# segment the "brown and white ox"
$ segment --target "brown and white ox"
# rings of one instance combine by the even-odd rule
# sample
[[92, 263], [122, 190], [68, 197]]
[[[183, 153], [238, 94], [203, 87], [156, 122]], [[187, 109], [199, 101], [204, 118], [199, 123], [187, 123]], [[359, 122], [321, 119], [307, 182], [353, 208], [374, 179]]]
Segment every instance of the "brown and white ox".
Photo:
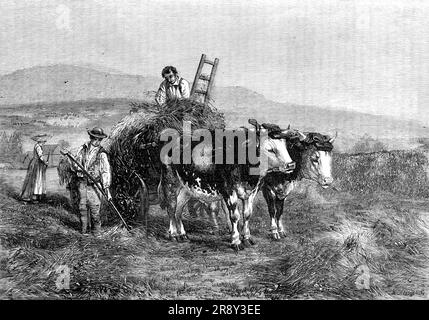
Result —
[[[161, 208], [166, 208], [169, 216], [169, 238], [183, 241], [188, 239], [182, 220], [182, 211], [189, 201], [197, 200], [208, 205], [213, 202], [220, 204], [219, 200], [224, 200], [228, 211], [231, 224], [231, 246], [236, 250], [243, 249], [245, 245], [255, 244], [250, 234], [249, 221], [252, 214], [253, 202], [260, 188], [262, 180], [268, 173], [274, 170], [288, 174], [294, 170], [295, 164], [288, 152], [286, 144], [286, 135], [280, 132], [272, 133], [268, 130], [261, 131], [258, 123], [251, 118], [248, 122], [257, 127], [257, 131], [241, 128], [234, 131], [239, 136], [243, 136], [244, 140], [236, 139], [221, 146], [225, 161], [225, 154], [229, 154], [233, 161], [219, 163], [219, 161], [214, 161], [219, 150], [214, 143], [204, 146], [199, 152], [193, 153], [192, 164], [163, 163], [158, 191]], [[242, 203], [243, 228], [241, 241], [238, 226], [240, 215], [238, 207], [239, 199]], [[249, 156], [249, 150], [254, 150], [259, 160], [257, 164]], [[238, 156], [244, 149], [246, 156], [244, 160]], [[213, 140], [217, 132], [211, 132]]]
[[336, 135], [331, 138], [328, 136], [313, 132], [307, 133], [302, 133], [297, 130], [291, 130], [283, 131], [277, 127], [280, 132], [286, 132], [287, 136], [288, 151], [292, 158], [296, 163], [296, 169], [291, 173], [275, 172], [271, 172], [266, 175], [263, 180], [262, 189], [263, 195], [267, 203], [271, 221], [271, 227], [272, 237], [277, 240], [282, 236], [286, 236], [281, 218], [284, 206], [284, 202], [287, 197], [302, 179], [307, 179], [315, 181], [323, 188], [327, 188], [333, 182], [332, 171], [332, 153], [333, 145]]

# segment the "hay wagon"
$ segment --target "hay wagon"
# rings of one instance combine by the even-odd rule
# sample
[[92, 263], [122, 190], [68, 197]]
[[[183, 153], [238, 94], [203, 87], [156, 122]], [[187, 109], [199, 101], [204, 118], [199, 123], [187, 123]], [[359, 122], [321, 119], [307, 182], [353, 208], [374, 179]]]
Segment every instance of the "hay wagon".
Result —
[[[113, 179], [112, 183], [115, 200], [128, 218], [146, 219], [150, 205], [159, 204], [157, 188], [159, 183], [161, 171], [159, 133], [166, 128], [174, 128], [180, 132], [182, 128], [182, 121], [186, 120], [191, 122], [193, 128], [203, 128], [212, 129], [225, 127], [224, 115], [217, 111], [210, 103], [210, 97], [219, 60], [209, 61], [204, 53], [200, 60], [191, 90], [191, 98], [171, 101], [160, 107], [153, 102], [137, 103], [132, 105], [133, 113], [121, 120], [112, 130], [107, 148], [109, 152], [113, 171]], [[203, 73], [204, 64], [211, 66], [211, 71], [209, 75]]]
[[136, 219], [146, 219], [149, 206], [160, 202], [158, 198], [157, 191], [160, 179], [162, 163], [159, 156], [163, 144], [158, 140], [163, 129], [170, 128], [176, 129], [180, 133], [183, 128], [182, 120], [190, 121], [193, 129], [202, 128], [212, 130], [225, 127], [224, 116], [212, 106], [190, 99], [183, 99], [170, 101], [161, 107], [151, 103], [144, 103], [139, 105], [140, 110], [124, 118], [112, 131], [109, 144], [107, 147], [112, 168], [112, 189], [114, 200], [126, 217]]
[[[223, 114], [217, 111], [210, 103], [210, 95], [217, 66], [218, 60], [208, 61], [203, 53], [192, 87], [190, 99], [172, 100], [161, 106], [153, 102], [131, 103], [132, 111], [113, 127], [109, 139], [103, 140], [103, 147], [108, 151], [110, 163], [112, 168], [112, 192], [114, 202], [119, 208], [124, 217], [128, 220], [146, 220], [150, 205], [159, 204], [157, 189], [160, 179], [161, 169], [159, 136], [163, 129], [174, 128], [180, 133], [183, 127], [183, 121], [190, 121], [193, 129], [199, 129], [204, 128], [208, 129], [225, 128], [225, 123]], [[60, 183], [66, 185], [70, 192], [72, 207], [77, 210], [78, 196], [75, 172], [71, 169], [69, 161], [63, 158], [60, 162], [58, 168]], [[210, 76], [202, 73], [204, 63], [212, 66]], [[199, 86], [202, 80], [204, 86]]]

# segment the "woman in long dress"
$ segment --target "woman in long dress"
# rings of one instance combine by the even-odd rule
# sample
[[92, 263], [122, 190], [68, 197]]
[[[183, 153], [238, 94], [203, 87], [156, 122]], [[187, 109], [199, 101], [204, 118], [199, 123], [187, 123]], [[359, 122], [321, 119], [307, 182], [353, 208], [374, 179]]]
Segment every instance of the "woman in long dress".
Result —
[[43, 152], [43, 147], [46, 142], [49, 136], [45, 134], [41, 134], [31, 138], [36, 142], [33, 153], [33, 157], [29, 164], [23, 186], [22, 191], [20, 196], [22, 200], [27, 201], [37, 201], [44, 200], [46, 193], [46, 170], [48, 165], [48, 161]]

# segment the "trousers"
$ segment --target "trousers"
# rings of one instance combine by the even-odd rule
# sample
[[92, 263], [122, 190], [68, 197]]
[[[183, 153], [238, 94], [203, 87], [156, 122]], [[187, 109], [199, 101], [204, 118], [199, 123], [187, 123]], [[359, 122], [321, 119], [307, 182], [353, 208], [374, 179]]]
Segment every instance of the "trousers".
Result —
[[94, 233], [99, 233], [101, 229], [101, 218], [100, 214], [101, 198], [100, 192], [99, 192], [94, 185], [88, 185], [86, 181], [84, 180], [79, 182], [79, 193], [80, 197], [79, 206], [80, 215], [81, 229], [82, 233], [85, 233], [93, 227]]

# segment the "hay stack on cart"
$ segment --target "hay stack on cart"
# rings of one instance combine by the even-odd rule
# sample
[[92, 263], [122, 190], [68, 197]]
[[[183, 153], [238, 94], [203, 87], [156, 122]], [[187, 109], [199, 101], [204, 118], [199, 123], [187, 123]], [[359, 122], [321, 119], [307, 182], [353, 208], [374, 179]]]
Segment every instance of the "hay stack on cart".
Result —
[[190, 121], [193, 130], [198, 129], [213, 129], [225, 127], [224, 116], [212, 106], [189, 99], [171, 100], [163, 106], [148, 102], [131, 105], [134, 112], [124, 118], [112, 128], [112, 131], [105, 147], [108, 151], [112, 170], [112, 189], [114, 200], [124, 215], [128, 220], [146, 215], [149, 204], [157, 203], [157, 188], [159, 181], [161, 164], [159, 156], [160, 150], [159, 135], [164, 129], [172, 128], [181, 133], [183, 126], [183, 121]]

